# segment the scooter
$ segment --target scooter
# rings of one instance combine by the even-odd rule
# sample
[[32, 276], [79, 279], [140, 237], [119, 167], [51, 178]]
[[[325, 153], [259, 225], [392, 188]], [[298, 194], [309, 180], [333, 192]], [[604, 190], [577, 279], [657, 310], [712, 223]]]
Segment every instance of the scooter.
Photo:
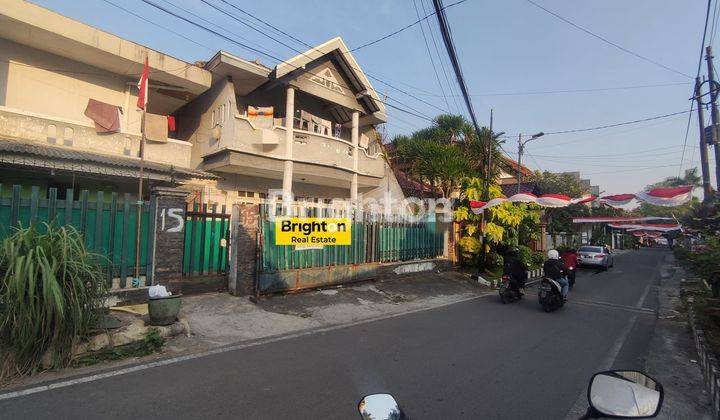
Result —
[[[661, 384], [643, 372], [630, 370], [614, 370], [595, 373], [590, 380], [587, 393], [589, 406], [586, 412], [579, 420], [607, 417], [620, 418], [647, 418], [656, 417], [660, 412], [664, 397], [664, 390]], [[362, 419], [387, 420], [409, 420], [410, 418], [400, 407], [393, 396], [389, 394], [374, 394], [364, 397], [358, 404], [358, 409]]]
[[576, 268], [574, 267], [567, 267], [567, 269], [569, 284], [570, 288], [573, 288], [575, 284], [576, 276]]
[[501, 279], [499, 290], [499, 295], [503, 304], [515, 302], [522, 298], [522, 293], [518, 290], [511, 287], [511, 280], [510, 275], [504, 274]]
[[562, 294], [562, 286], [556, 281], [545, 276], [540, 283], [538, 297], [539, 302], [545, 312], [550, 312], [561, 308], [564, 304], [564, 300]]

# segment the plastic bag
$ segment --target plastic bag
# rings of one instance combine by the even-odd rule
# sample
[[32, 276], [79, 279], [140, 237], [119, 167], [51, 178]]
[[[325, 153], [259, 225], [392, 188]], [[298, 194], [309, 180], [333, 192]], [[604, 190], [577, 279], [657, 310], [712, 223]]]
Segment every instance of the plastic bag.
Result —
[[162, 285], [153, 285], [148, 288], [149, 297], [152, 298], [161, 298], [171, 296], [172, 294], [171, 292], [167, 291], [166, 287]]

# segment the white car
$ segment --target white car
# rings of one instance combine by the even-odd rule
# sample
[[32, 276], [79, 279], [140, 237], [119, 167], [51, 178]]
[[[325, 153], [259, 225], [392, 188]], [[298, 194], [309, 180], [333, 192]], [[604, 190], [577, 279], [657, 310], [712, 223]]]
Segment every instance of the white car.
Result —
[[614, 266], [614, 261], [612, 253], [607, 247], [599, 246], [583, 246], [579, 248], [577, 260], [578, 266], [593, 266], [602, 268], [604, 270]]

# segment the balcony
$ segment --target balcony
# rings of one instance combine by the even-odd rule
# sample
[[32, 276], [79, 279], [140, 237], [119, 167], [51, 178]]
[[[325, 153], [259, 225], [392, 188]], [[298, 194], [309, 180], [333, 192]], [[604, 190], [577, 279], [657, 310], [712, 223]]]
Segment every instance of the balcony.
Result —
[[[96, 134], [94, 126], [81, 122], [46, 116], [0, 106], [0, 137], [7, 137], [41, 145], [58, 146], [65, 147], [84, 152], [95, 152], [99, 154], [122, 157], [138, 157], [141, 137], [138, 133], [122, 133]], [[186, 169], [190, 168], [191, 151], [192, 147], [191, 143], [169, 138], [167, 143], [146, 142], [145, 153], [145, 159], [148, 161]]]
[[[285, 136], [286, 132], [283, 119], [276, 119], [272, 128], [261, 128], [256, 126], [244, 116], [236, 115], [233, 124], [233, 135], [220, 140], [216, 150], [204, 156], [207, 169], [273, 178], [282, 177], [283, 162], [286, 158]], [[347, 187], [351, 181], [353, 172], [353, 147], [350, 141], [324, 134], [295, 128], [293, 132], [294, 141], [292, 159], [294, 163], [294, 177], [322, 185]], [[358, 159], [358, 184], [362, 187], [376, 187], [385, 174], [384, 160], [379, 151], [372, 153], [360, 147]]]

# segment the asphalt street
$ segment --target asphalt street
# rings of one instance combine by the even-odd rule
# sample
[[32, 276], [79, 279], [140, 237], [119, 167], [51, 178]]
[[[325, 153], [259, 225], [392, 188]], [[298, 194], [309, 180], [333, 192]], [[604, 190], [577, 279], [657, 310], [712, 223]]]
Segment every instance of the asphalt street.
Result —
[[580, 270], [569, 304], [555, 313], [543, 313], [533, 290], [519, 303], [502, 305], [497, 294], [430, 310], [221, 353], [90, 382], [0, 401], [0, 419], [37, 419], [52, 418], [83, 419], [120, 418], [347, 419], [359, 418], [355, 405], [365, 393], [391, 392], [413, 419], [467, 418], [564, 419], [585, 389], [592, 372], [609, 367], [642, 369], [655, 324], [655, 314], [642, 308], [655, 309], [658, 301], [653, 286], [658, 283], [665, 250], [649, 249], [616, 256], [615, 267], [606, 272]]

